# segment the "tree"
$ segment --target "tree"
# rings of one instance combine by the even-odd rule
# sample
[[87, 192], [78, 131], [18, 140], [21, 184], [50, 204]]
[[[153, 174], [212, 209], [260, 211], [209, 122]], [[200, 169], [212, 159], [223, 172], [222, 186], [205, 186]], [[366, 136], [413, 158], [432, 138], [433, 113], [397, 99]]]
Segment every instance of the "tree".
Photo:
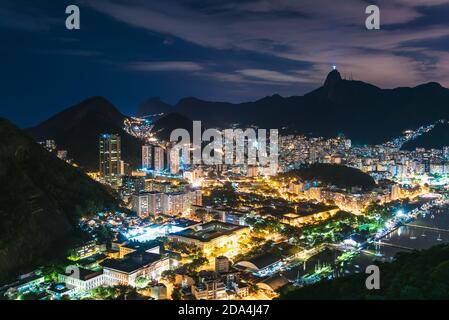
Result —
[[181, 288], [179, 287], [175, 287], [172, 292], [172, 299], [175, 300], [181, 300], [182, 298]]
[[163, 279], [171, 283], [174, 283], [175, 281], [176, 274], [174, 270], [164, 270], [161, 275], [162, 279]]

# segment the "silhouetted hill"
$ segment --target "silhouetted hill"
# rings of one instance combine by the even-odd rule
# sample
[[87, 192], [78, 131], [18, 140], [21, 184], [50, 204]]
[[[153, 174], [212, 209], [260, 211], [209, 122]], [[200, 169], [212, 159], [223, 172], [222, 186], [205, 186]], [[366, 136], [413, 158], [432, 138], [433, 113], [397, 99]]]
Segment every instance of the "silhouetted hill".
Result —
[[278, 95], [269, 96], [256, 101], [237, 104], [222, 102], [210, 102], [191, 97], [182, 99], [172, 109], [194, 120], [201, 120], [209, 127], [229, 125], [233, 123], [239, 123], [243, 125], [255, 124], [265, 128], [277, 128], [288, 127], [295, 132], [326, 136], [334, 136], [338, 133], [343, 133], [358, 143], [379, 143], [396, 136], [400, 135], [403, 130], [434, 122], [440, 119], [449, 118], [449, 90], [433, 82], [409, 88], [382, 89], [361, 81], [349, 80], [342, 79], [338, 71], [333, 69], [328, 75], [323, 86], [303, 96], [282, 97]]
[[172, 131], [179, 128], [181, 129], [185, 129], [189, 132], [191, 137], [193, 137], [193, 122], [188, 118], [178, 113], [170, 113], [157, 120], [154, 124], [153, 131], [155, 132], [158, 139], [168, 141], [170, 140], [170, 136]]
[[421, 148], [430, 149], [434, 148], [436, 149], [440, 149], [445, 146], [449, 146], [449, 124], [446, 122], [442, 123], [439, 123], [430, 131], [418, 137], [414, 140], [408, 142], [402, 146], [402, 150], [414, 150], [417, 148]]
[[165, 114], [169, 113], [173, 111], [173, 107], [165, 102], [161, 101], [160, 97], [152, 97], [140, 104], [137, 110], [135, 115], [138, 117], [143, 117], [158, 114], [164, 113]]
[[98, 171], [99, 163], [99, 136], [104, 133], [117, 134], [121, 135], [122, 147], [122, 160], [134, 166], [139, 166], [141, 159], [141, 142], [136, 138], [128, 134], [122, 129], [125, 116], [118, 111], [109, 101], [102, 97], [93, 97], [82, 102], [59, 113], [35, 127], [28, 129], [29, 133], [38, 141], [46, 139], [54, 139], [59, 149], [68, 150], [70, 156], [83, 168], [90, 171]]
[[58, 245], [72, 233], [79, 218], [94, 213], [107, 207], [112, 208], [116, 206], [116, 200], [103, 186], [91, 179], [79, 170], [60, 160], [53, 154], [47, 151], [33, 140], [29, 135], [15, 127], [8, 121], [0, 118], [0, 229], [0, 282], [13, 273], [24, 271], [38, 262], [40, 258], [52, 252], [53, 248]]
[[449, 295], [449, 246], [445, 245], [440, 245], [424, 251], [415, 251], [411, 253], [400, 253], [396, 255], [396, 260], [391, 263], [374, 263], [379, 266], [380, 272], [380, 290], [367, 290], [365, 283], [367, 276], [364, 272], [350, 276], [333, 280], [325, 280], [309, 286], [306, 286], [300, 289], [290, 286], [281, 294], [280, 299], [292, 299], [296, 300], [301, 299], [311, 300], [318, 299], [322, 300], [333, 299], [383, 299], [412, 299], [410, 300], [421, 299], [429, 300], [438, 299], [446, 299]]
[[365, 190], [370, 190], [376, 186], [375, 180], [369, 175], [355, 168], [340, 165], [316, 163], [309, 166], [287, 172], [282, 175], [297, 177], [304, 181], [319, 181], [323, 183], [337, 186], [341, 188], [361, 187]]

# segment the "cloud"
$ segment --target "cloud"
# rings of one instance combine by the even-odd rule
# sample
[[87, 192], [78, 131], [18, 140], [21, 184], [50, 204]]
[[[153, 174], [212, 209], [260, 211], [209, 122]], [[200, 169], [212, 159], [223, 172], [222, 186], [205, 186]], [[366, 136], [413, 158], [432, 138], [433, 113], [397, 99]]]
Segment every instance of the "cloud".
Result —
[[[410, 0], [376, 0], [381, 10], [381, 30], [367, 31], [364, 26], [366, 2], [358, 0], [333, 1], [261, 0], [231, 1], [183, 1], [149, 2], [138, 0], [121, 1], [97, 0], [84, 3], [96, 10], [134, 27], [160, 33], [168, 37], [179, 38], [203, 47], [221, 50], [247, 51], [295, 61], [307, 64], [302, 73], [288, 72], [266, 68], [237, 68], [232, 72], [215, 72], [213, 76], [220, 80], [230, 79], [244, 81], [266, 81], [280, 83], [304, 83], [307, 75], [314, 81], [319, 81], [316, 72], [328, 71], [331, 65], [335, 64], [363, 80], [370, 81], [385, 87], [408, 85], [413, 81], [421, 82], [433, 76], [440, 76], [436, 71], [444, 59], [438, 54], [429, 49], [426, 43], [449, 37], [449, 27], [445, 25], [435, 25], [430, 22], [424, 25], [415, 25], [414, 21], [422, 18], [424, 14], [420, 7], [435, 7], [448, 4], [449, 0], [432, 0], [426, 1]], [[140, 64], [134, 68], [149, 71], [177, 70], [175, 65], [159, 66]], [[182, 61], [178, 69], [192, 71], [204, 69], [200, 64], [184, 65]], [[424, 67], [420, 60], [425, 54], [426, 60]]]
[[244, 69], [237, 72], [241, 74], [246, 77], [251, 78], [263, 80], [273, 82], [279, 82], [298, 83], [296, 82], [304, 83], [311, 82], [310, 79], [302, 78], [297, 75], [282, 73], [276, 71], [259, 69]]
[[153, 61], [149, 62], [133, 62], [126, 65], [127, 69], [135, 71], [157, 72], [160, 71], [198, 71], [203, 70], [203, 66], [197, 63], [189, 61]]
[[447, 4], [449, 4], [449, 0], [396, 0], [396, 2], [398, 2], [404, 5], [409, 6], [419, 7], [430, 6], [437, 6]]

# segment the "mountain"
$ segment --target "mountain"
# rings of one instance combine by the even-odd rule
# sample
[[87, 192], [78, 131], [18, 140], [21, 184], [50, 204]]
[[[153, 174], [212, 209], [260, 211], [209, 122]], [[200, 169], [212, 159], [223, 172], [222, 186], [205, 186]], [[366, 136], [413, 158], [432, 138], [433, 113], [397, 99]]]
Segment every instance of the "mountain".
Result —
[[403, 150], [415, 150], [416, 148], [435, 149], [441, 149], [445, 146], [449, 146], [449, 123], [445, 122], [436, 124], [434, 128], [428, 132], [427, 132], [413, 140], [410, 141], [404, 144], [402, 147]]
[[135, 115], [138, 117], [144, 117], [152, 115], [161, 114], [165, 114], [169, 113], [173, 111], [173, 107], [165, 102], [161, 101], [160, 97], [153, 97], [148, 99], [139, 105], [138, 107]]
[[104, 187], [87, 176], [78, 169], [57, 158], [54, 154], [47, 151], [37, 143], [25, 132], [17, 128], [5, 119], [0, 118], [0, 221], [0, 282], [14, 273], [25, 271], [38, 263], [40, 258], [49, 254], [73, 233], [79, 218], [103, 209], [107, 207], [114, 208], [117, 203], [115, 199]]
[[332, 70], [327, 76], [322, 86], [302, 96], [282, 97], [278, 95], [269, 96], [256, 101], [237, 104], [222, 102], [210, 102], [191, 97], [182, 99], [174, 106], [173, 111], [180, 113], [194, 120], [202, 120], [207, 127], [222, 127], [237, 123], [246, 126], [254, 124], [264, 128], [277, 128], [288, 127], [292, 132], [307, 133], [323, 136], [334, 136], [339, 133], [343, 133], [357, 143], [380, 143], [397, 136], [401, 135], [403, 130], [417, 127], [445, 118], [449, 119], [449, 89], [443, 87], [436, 83], [432, 82], [411, 88], [403, 87], [392, 89], [382, 89], [370, 84], [360, 81], [343, 79], [338, 70]]
[[139, 165], [141, 160], [141, 142], [136, 138], [130, 135], [123, 130], [123, 122], [126, 117], [117, 110], [109, 101], [102, 97], [94, 97], [86, 100], [59, 113], [35, 127], [28, 129], [28, 132], [38, 141], [49, 139], [55, 139], [58, 149], [67, 150], [71, 158], [78, 164], [86, 170], [91, 171], [98, 171], [99, 161], [99, 136], [104, 133], [117, 134], [121, 135], [122, 159], [134, 167]]
[[155, 121], [152, 131], [156, 133], [156, 137], [160, 140], [170, 141], [171, 132], [176, 129], [185, 129], [189, 132], [191, 137], [193, 137], [193, 122], [188, 118], [178, 113], [170, 113]]

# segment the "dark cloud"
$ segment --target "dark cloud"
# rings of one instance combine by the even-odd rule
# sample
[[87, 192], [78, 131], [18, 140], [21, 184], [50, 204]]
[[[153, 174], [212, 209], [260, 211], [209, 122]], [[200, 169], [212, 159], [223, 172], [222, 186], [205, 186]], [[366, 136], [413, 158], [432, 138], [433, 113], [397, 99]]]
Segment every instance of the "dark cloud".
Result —
[[[28, 116], [27, 123], [36, 122], [36, 114], [42, 120], [47, 116], [90, 95], [106, 95], [126, 113], [131, 113], [139, 102], [149, 96], [159, 96], [173, 103], [183, 96], [196, 96], [203, 99], [237, 101], [257, 99], [275, 93], [286, 95], [302, 94], [321, 85], [332, 64], [337, 66], [341, 73], [382, 87], [413, 86], [424, 82], [437, 81], [449, 88], [449, 0], [223, 0], [62, 0], [58, 1], [4, 0], [0, 2], [0, 30], [3, 80], [0, 105], [15, 107], [1, 112], [18, 120]], [[69, 31], [65, 29], [65, 5], [77, 3], [81, 10], [81, 31]], [[365, 27], [365, 7], [373, 3], [379, 5], [381, 12], [381, 30], [368, 31]], [[29, 113], [29, 107], [38, 104], [43, 107], [37, 112]]]
[[[445, 58], [444, 52], [432, 52], [425, 46], [420, 46], [420, 42], [449, 37], [449, 25], [436, 25], [429, 23], [416, 29], [413, 22], [424, 17], [420, 8], [441, 6], [449, 2], [444, 0], [418, 1], [393, 0], [376, 1], [381, 9], [381, 20], [383, 31], [369, 31], [364, 28], [366, 2], [357, 0], [333, 1], [262, 0], [246, 1], [170, 1], [162, 3], [135, 1], [122, 2], [106, 0], [100, 0], [88, 3], [93, 8], [118, 20], [140, 28], [173, 36], [202, 46], [220, 49], [237, 49], [258, 52], [311, 64], [309, 70], [319, 70], [322, 74], [332, 64], [336, 64], [361, 77], [367, 81], [371, 81], [381, 86], [392, 86], [407, 85], [426, 80]], [[433, 61], [433, 65], [423, 70], [419, 58], [427, 56], [426, 61]], [[444, 83], [449, 84], [449, 79], [443, 79], [438, 71], [434, 76]], [[409, 53], [414, 49], [415, 55]]]

